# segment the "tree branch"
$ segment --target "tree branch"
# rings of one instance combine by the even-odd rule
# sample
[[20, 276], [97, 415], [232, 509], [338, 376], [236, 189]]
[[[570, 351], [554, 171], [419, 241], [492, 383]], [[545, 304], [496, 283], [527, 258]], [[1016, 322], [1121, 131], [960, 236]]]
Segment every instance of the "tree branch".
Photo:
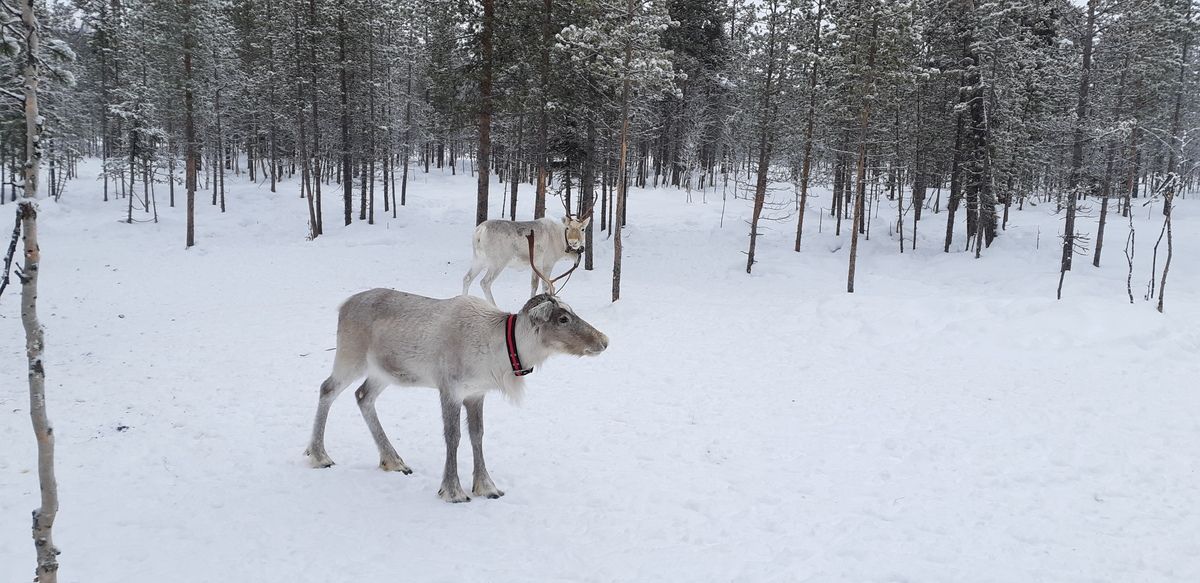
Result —
[[17, 211], [15, 223], [10, 243], [4, 260], [3, 271], [0, 275], [0, 296], [2, 296], [3, 292], [10, 282], [10, 277], [13, 261], [21, 230], [21, 213]]
[[24, 96], [5, 88], [0, 87], [0, 94], [11, 98], [24, 103]]

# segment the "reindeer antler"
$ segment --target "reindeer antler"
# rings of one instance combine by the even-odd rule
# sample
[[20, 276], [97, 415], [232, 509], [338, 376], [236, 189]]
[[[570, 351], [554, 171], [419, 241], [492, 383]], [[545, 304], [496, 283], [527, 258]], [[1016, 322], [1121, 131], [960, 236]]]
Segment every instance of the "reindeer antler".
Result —
[[562, 204], [564, 208], [565, 216], [569, 219], [573, 218], [572, 213], [566, 201], [566, 196], [559, 196], [559, 199]]
[[526, 235], [528, 243], [529, 257], [530, 265], [533, 271], [545, 284], [551, 295], [555, 295], [554, 281], [545, 276], [538, 268], [534, 259], [534, 234], [532, 231]]
[[[586, 212], [580, 215], [576, 216], [572, 213], [566, 202], [566, 198], [560, 196], [560, 201], [563, 205], [566, 216], [569, 219], [573, 219], [577, 221], [582, 221], [590, 217], [594, 209], [594, 199], [592, 205], [588, 208]], [[581, 208], [582, 206], [582, 199], [581, 202]]]

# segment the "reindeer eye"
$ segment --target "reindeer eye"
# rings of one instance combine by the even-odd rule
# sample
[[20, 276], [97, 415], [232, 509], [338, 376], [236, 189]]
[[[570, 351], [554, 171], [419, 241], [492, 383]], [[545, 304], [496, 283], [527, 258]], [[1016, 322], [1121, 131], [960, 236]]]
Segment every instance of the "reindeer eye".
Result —
[[570, 319], [570, 317], [569, 316], [564, 314], [558, 318], [558, 322], [561, 324], [565, 324], [569, 323]]

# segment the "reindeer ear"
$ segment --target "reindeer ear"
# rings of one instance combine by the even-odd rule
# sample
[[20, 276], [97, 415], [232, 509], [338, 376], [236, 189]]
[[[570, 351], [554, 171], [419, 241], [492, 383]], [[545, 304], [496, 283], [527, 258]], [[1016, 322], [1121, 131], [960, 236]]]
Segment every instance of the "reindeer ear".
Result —
[[562, 219], [562, 221], [564, 225], [568, 225], [570, 221], [570, 217], [568, 216], [564, 216]]
[[590, 217], [586, 217], [582, 220], [580, 228], [582, 229], [586, 229], [590, 223], [591, 218]]
[[533, 326], [540, 326], [549, 322], [553, 315], [556, 304], [553, 300], [547, 297], [546, 300], [538, 304], [527, 309], [527, 313]]

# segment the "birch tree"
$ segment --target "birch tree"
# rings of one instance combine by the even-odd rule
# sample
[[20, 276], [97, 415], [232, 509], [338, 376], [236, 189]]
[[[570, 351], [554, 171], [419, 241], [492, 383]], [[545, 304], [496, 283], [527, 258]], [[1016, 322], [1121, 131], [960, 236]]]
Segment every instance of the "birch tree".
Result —
[[[45, 334], [37, 313], [38, 288], [41, 262], [38, 222], [39, 176], [43, 154], [43, 115], [39, 108], [39, 98], [43, 72], [42, 33], [33, 0], [20, 0], [19, 10], [14, 10], [6, 3], [3, 18], [5, 42], [10, 32], [16, 32], [23, 41], [20, 56], [23, 90], [20, 96], [24, 114], [24, 136], [23, 195], [16, 208], [19, 229], [14, 231], [10, 253], [14, 251], [18, 231], [23, 234], [22, 265], [17, 274], [21, 284], [21, 319], [25, 333], [31, 421], [37, 444], [37, 471], [40, 493], [40, 505], [32, 513], [32, 533], [36, 554], [35, 579], [42, 583], [57, 582], [59, 551], [53, 541], [53, 529], [59, 506], [54, 462], [55, 440], [53, 428], [48, 419], [43, 355], [45, 348]], [[4, 278], [7, 279], [8, 265], [6, 261]], [[5, 89], [6, 94], [16, 94]]]

